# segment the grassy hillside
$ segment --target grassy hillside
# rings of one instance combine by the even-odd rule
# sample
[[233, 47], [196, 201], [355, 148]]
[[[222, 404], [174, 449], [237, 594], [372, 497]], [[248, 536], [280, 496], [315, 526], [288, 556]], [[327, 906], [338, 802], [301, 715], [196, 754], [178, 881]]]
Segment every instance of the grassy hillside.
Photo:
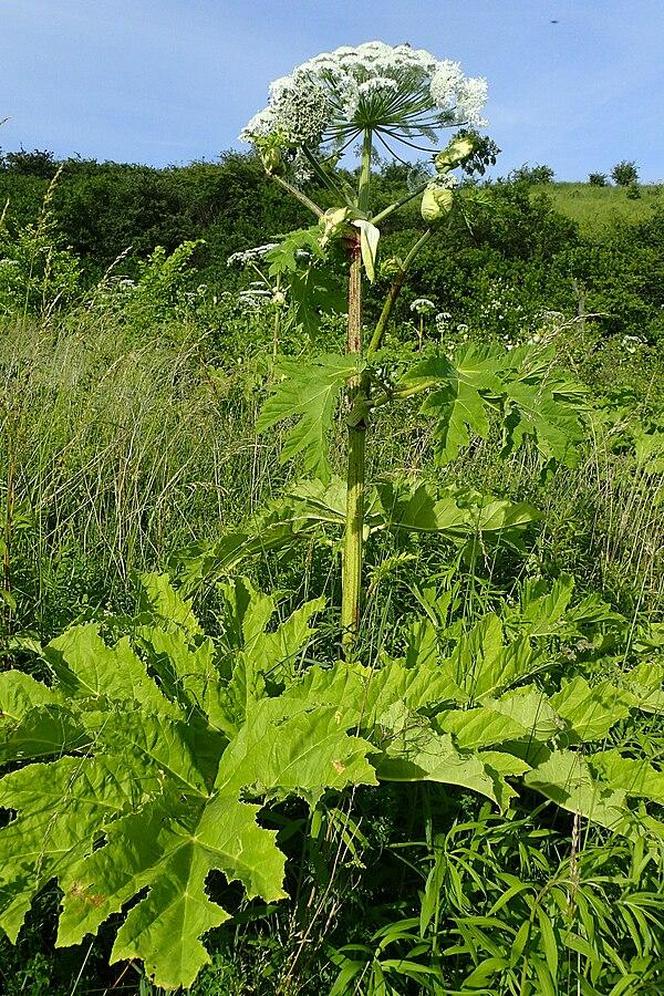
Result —
[[609, 225], [618, 222], [636, 223], [649, 217], [653, 207], [664, 207], [664, 185], [643, 185], [638, 188], [641, 197], [635, 198], [628, 189], [614, 186], [599, 187], [584, 183], [562, 182], [537, 186], [537, 192], [546, 193], [553, 201], [555, 208], [579, 224], [583, 234], [598, 234]]

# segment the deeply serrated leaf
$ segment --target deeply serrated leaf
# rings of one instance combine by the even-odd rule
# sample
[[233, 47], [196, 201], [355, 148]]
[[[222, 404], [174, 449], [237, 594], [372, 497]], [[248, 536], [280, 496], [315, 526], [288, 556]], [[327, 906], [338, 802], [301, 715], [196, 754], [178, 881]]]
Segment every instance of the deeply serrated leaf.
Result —
[[582, 676], [577, 676], [562, 686], [561, 690], [551, 697], [551, 706], [566, 723], [572, 742], [590, 742], [604, 739], [614, 725], [628, 716], [634, 700], [631, 695], [607, 681], [591, 686]]
[[478, 700], [507, 688], [516, 680], [526, 676], [533, 667], [533, 651], [527, 639], [522, 638], [505, 645], [501, 620], [493, 613], [489, 613], [476, 623], [472, 629], [461, 637], [452, 657], [452, 663], [457, 681], [473, 699]]
[[553, 459], [571, 466], [577, 461], [575, 447], [584, 437], [576, 411], [569, 405], [557, 399], [548, 383], [531, 383], [518, 380], [508, 384], [506, 401], [507, 417], [505, 421], [506, 435], [506, 447], [508, 451], [520, 445], [526, 437], [531, 437], [546, 460]]
[[497, 373], [500, 364], [493, 353], [481, 353], [470, 346], [457, 354], [453, 363], [441, 356], [428, 359], [416, 364], [402, 379], [399, 386], [404, 392], [430, 387], [430, 393], [421, 406], [421, 412], [435, 418], [434, 436], [436, 443], [436, 453], [439, 460], [446, 463], [456, 458], [461, 448], [467, 446], [471, 438], [470, 431], [485, 439], [489, 430], [485, 394], [502, 395], [503, 388]]
[[330, 468], [328, 454], [329, 442], [328, 438], [338, 397], [345, 384], [357, 371], [357, 357], [330, 355], [321, 355], [308, 362], [291, 359], [281, 360], [279, 367], [283, 379], [273, 384], [273, 392], [264, 405], [256, 425], [257, 431], [261, 433], [286, 420], [293, 418], [296, 423], [287, 431], [280, 457], [282, 463], [301, 455], [304, 471], [327, 483], [330, 479]]
[[138, 703], [149, 711], [176, 716], [180, 713], [161, 692], [154, 681], [147, 675], [144, 666], [131, 647], [128, 638], [124, 637], [113, 647], [109, 647], [100, 636], [98, 623], [91, 623], [71, 628], [52, 641], [46, 649], [45, 656], [55, 671], [63, 688], [71, 694], [97, 698], [104, 696], [119, 701]]

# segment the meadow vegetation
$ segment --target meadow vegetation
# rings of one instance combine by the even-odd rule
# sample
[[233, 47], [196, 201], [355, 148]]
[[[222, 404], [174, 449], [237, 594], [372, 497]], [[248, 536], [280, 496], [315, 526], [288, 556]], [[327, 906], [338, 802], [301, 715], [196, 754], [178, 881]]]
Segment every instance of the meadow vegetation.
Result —
[[[447, 146], [434, 174], [396, 162], [373, 169], [366, 139], [362, 167], [315, 172], [306, 194], [324, 213], [314, 219], [278, 185], [273, 145], [173, 170], [68, 161], [26, 152], [2, 160], [0, 196], [9, 198], [0, 230], [1, 609], [0, 756], [0, 989], [7, 994], [154, 993], [183, 986], [197, 996], [481, 993], [490, 996], [659, 996], [664, 988], [663, 887], [664, 813], [664, 216], [660, 187], [643, 187], [637, 201], [620, 189], [577, 184], [484, 183], [480, 170], [453, 187], [447, 175], [465, 163], [473, 146]], [[339, 615], [349, 587], [349, 454], [364, 426], [358, 614]], [[362, 351], [348, 351], [348, 282], [362, 285]], [[332, 181], [360, 192], [340, 203]], [[406, 200], [416, 185], [430, 200]]]

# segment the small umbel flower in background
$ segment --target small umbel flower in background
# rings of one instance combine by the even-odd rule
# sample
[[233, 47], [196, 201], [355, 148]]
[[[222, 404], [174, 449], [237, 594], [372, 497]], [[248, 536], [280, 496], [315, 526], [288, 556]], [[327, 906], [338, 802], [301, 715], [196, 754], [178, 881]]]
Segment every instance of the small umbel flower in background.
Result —
[[424, 298], [417, 298], [410, 303], [410, 311], [419, 316], [418, 339], [418, 351], [422, 351], [424, 331], [424, 321], [426, 316], [434, 312], [436, 308], [435, 304], [430, 299]]

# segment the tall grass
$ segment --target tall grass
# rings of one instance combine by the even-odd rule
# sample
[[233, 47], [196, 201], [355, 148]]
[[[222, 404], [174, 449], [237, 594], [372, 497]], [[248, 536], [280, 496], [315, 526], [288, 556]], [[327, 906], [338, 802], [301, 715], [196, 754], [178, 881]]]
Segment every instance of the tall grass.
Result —
[[66, 322], [45, 327], [36, 322], [7, 324], [0, 335], [0, 377], [3, 490], [12, 489], [14, 514], [8, 526], [10, 580], [19, 616], [33, 619], [39, 629], [59, 624], [85, 594], [94, 601], [122, 597], [132, 571], [164, 567], [172, 552], [194, 540], [212, 536], [219, 527], [246, 516], [270, 484], [251, 430], [256, 404], [231, 382], [221, 386], [208, 376], [200, 355], [205, 346], [200, 328], [179, 326], [177, 338], [141, 336], [118, 321], [93, 321], [80, 314]]
[[[131, 599], [131, 579], [138, 570], [166, 568], [175, 553], [190, 543], [208, 540], [242, 520], [282, 490], [288, 475], [275, 461], [279, 439], [255, 438], [254, 425], [263, 392], [252, 364], [239, 365], [229, 358], [225, 370], [210, 365], [210, 335], [195, 318], [177, 320], [146, 333], [139, 322], [128, 322], [121, 312], [80, 309], [50, 322], [7, 320], [0, 332], [0, 413], [3, 444], [0, 456], [0, 485], [4, 499], [6, 584], [16, 602], [12, 628], [30, 627], [45, 636], [69, 622], [83, 604], [123, 606]], [[460, 483], [517, 500], [529, 500], [544, 513], [544, 525], [529, 538], [529, 558], [512, 559], [501, 571], [491, 554], [478, 566], [488, 585], [499, 580], [502, 588], [534, 570], [553, 576], [562, 569], [575, 574], [582, 588], [605, 591], [623, 610], [657, 613], [664, 594], [663, 550], [664, 518], [660, 475], [635, 464], [633, 446], [618, 445], [608, 431], [598, 427], [579, 466], [542, 479], [536, 460], [525, 451], [506, 463], [498, 459], [499, 440], [481, 442], [449, 471], [433, 471], [431, 441], [412, 409], [403, 408], [377, 426], [372, 447], [372, 477], [397, 471], [426, 476], [440, 484]], [[378, 570], [374, 581], [416, 575], [412, 554], [384, 546], [377, 555], [392, 561]], [[425, 542], [416, 551], [417, 559], [433, 556], [442, 566], [450, 553]], [[341, 467], [343, 427], [339, 425], [335, 461]], [[469, 598], [478, 580], [468, 572]]]

